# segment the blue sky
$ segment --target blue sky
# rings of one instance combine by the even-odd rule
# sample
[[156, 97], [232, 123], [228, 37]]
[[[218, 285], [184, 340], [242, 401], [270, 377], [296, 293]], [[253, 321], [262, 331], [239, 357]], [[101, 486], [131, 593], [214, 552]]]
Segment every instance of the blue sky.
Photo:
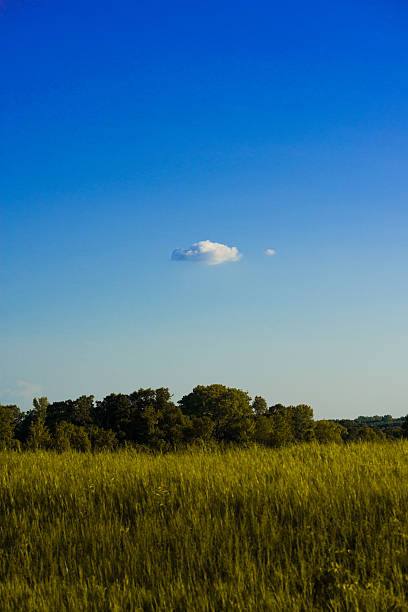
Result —
[[[111, 392], [129, 392], [139, 387], [168, 386], [177, 400], [197, 384], [223, 383], [263, 395], [269, 403], [311, 403], [318, 418], [408, 412], [407, 346], [408, 180], [408, 8], [402, 1], [286, 2], [174, 2], [3, 0], [0, 16], [0, 99], [1, 321], [0, 401], [30, 407], [33, 395], [46, 394], [51, 401], [93, 393], [98, 399]], [[243, 258], [217, 265], [171, 259], [172, 252], [206, 240], [237, 248]], [[274, 248], [275, 256], [265, 256], [266, 248]]]

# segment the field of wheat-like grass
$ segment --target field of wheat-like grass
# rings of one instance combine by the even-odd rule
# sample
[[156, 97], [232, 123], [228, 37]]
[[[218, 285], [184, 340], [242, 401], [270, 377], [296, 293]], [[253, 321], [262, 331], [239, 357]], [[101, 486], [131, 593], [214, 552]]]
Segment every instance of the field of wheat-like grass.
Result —
[[328, 445], [310, 444], [278, 450], [257, 448], [219, 452], [194, 451], [156, 456], [127, 451], [103, 454], [0, 452], [0, 609], [5, 611], [154, 610], [176, 611], [229, 610], [363, 610], [408, 610], [408, 442], [382, 444]]

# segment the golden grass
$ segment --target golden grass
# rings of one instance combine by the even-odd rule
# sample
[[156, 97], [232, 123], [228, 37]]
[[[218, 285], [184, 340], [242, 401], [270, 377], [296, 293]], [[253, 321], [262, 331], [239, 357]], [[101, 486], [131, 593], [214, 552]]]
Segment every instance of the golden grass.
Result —
[[364, 443], [347, 446], [310, 444], [278, 450], [255, 448], [217, 452], [193, 451], [156, 456], [127, 451], [104, 454], [0, 452], [0, 611], [135, 610], [196, 611], [243, 610], [344, 610], [363, 611], [408, 610], [408, 441], [394, 443]]

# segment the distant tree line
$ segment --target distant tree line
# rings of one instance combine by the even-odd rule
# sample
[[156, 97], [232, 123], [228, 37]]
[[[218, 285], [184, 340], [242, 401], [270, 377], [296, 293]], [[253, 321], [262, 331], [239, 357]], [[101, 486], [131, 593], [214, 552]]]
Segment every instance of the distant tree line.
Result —
[[53, 449], [61, 452], [70, 449], [81, 451], [111, 450], [122, 447], [136, 447], [142, 450], [165, 451], [183, 448], [191, 445], [232, 444], [246, 445], [256, 443], [271, 447], [277, 447], [315, 440], [322, 443], [408, 437], [408, 418], [394, 419], [388, 415], [381, 417], [360, 417], [354, 420], [313, 420], [313, 409], [307, 405], [286, 406], [279, 404], [268, 406], [264, 398], [257, 396], [252, 400], [246, 391], [217, 384], [206, 386], [197, 386], [177, 403], [173, 402], [168, 388], [140, 389], [130, 394], [111, 394], [96, 402], [93, 395], [49, 403], [46, 397], [34, 398], [32, 410], [23, 413], [16, 405], [0, 405], [0, 449]]

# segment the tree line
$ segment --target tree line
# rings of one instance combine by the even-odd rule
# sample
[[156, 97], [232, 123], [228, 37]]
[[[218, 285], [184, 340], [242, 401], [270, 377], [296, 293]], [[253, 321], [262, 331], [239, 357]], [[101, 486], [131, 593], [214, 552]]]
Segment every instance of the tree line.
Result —
[[191, 445], [234, 444], [246, 445], [254, 443], [275, 447], [315, 440], [319, 442], [346, 442], [404, 437], [408, 435], [408, 418], [394, 419], [388, 415], [384, 417], [360, 417], [354, 421], [314, 420], [312, 407], [306, 405], [286, 406], [279, 404], [269, 406], [263, 397], [257, 396], [252, 400], [246, 391], [217, 384], [198, 386], [175, 404], [168, 388], [148, 389], [141, 388], [129, 394], [111, 394], [96, 402], [93, 395], [49, 403], [46, 397], [34, 398], [32, 410], [23, 413], [16, 405], [0, 405], [0, 448], [36, 450], [41, 449], [89, 451], [108, 450], [129, 446], [154, 451], [165, 451], [183, 448]]

